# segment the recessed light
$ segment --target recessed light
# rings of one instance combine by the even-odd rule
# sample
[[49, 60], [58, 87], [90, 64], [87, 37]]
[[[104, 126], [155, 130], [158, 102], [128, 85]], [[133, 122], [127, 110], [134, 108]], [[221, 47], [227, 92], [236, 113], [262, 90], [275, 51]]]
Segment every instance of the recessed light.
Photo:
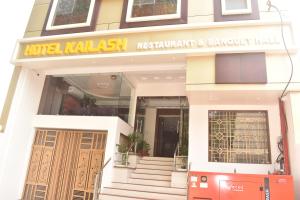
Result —
[[157, 76], [156, 76], [154, 77], [153, 78], [153, 79], [158, 80], [161, 78]]
[[105, 89], [109, 87], [109, 83], [103, 82], [98, 82], [97, 84], [96, 82], [97, 88], [101, 89]]
[[111, 80], [116, 80], [117, 79], [117, 75], [111, 75]]
[[146, 77], [141, 77], [142, 80], [148, 80], [148, 78]]

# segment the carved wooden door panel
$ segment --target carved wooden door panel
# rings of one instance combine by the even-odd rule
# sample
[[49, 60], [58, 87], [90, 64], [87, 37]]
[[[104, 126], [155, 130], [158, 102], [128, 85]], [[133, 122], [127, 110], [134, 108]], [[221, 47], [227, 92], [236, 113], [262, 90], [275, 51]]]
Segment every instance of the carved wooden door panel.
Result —
[[103, 163], [106, 141], [106, 132], [84, 131], [58, 130], [53, 130], [37, 129], [35, 140], [33, 145], [29, 168], [23, 194], [23, 200], [92, 200], [94, 187], [94, 182], [96, 175], [99, 171]]

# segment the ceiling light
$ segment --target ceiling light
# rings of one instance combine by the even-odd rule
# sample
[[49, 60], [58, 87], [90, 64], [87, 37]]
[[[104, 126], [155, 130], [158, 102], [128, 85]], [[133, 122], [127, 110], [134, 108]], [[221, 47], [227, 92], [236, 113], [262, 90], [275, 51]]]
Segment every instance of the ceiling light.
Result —
[[117, 76], [115, 75], [111, 75], [111, 80], [116, 80], [117, 78]]
[[161, 78], [157, 76], [156, 76], [152, 78], [155, 80], [159, 80]]
[[99, 82], [95, 85], [97, 85], [97, 88], [101, 89], [105, 89], [109, 87], [109, 83], [103, 82]]
[[148, 80], [148, 78], [146, 77], [141, 77], [142, 80]]

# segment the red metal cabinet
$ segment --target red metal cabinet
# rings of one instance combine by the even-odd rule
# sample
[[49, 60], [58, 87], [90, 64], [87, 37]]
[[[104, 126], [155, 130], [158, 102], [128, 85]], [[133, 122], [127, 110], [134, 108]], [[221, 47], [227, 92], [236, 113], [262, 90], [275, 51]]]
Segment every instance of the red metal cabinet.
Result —
[[234, 174], [220, 173], [200, 172], [189, 172], [189, 189], [188, 193], [189, 197], [189, 200], [284, 200], [294, 200], [293, 180], [291, 176], [269, 175]]
[[251, 198], [257, 200], [262, 200], [262, 191], [260, 190], [261, 184], [262, 183], [256, 182], [244, 182], [225, 180], [221, 180], [220, 183], [219, 188], [220, 200], [233, 200], [238, 199], [242, 200], [247, 199], [251, 194]]

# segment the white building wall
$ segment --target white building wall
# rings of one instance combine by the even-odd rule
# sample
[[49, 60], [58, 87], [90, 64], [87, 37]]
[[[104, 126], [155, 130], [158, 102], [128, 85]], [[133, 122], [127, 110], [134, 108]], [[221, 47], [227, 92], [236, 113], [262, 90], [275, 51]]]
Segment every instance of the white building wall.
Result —
[[32, 125], [33, 116], [37, 113], [37, 111], [45, 77], [41, 75], [39, 76], [33, 71], [26, 69], [22, 69], [18, 83], [9, 118], [5, 133], [0, 135], [0, 193], [1, 199], [12, 200], [20, 199], [23, 188], [23, 185], [27, 170], [27, 165], [29, 160], [32, 142], [33, 142], [34, 132]]
[[287, 118], [288, 126], [288, 132], [289, 152], [289, 156], [291, 168], [291, 172], [294, 178], [294, 188], [296, 196], [295, 200], [296, 199], [300, 199], [300, 193], [299, 189], [300, 185], [300, 158], [299, 154], [300, 150], [300, 100], [300, 93], [298, 92], [296, 93], [290, 93], [284, 101], [285, 101], [285, 106]]
[[209, 129], [208, 122], [208, 111], [211, 110], [267, 110], [269, 119], [269, 129], [270, 135], [271, 151], [272, 163], [274, 163], [278, 154], [277, 145], [277, 138], [281, 135], [280, 130], [280, 122], [278, 104], [271, 104], [269, 105], [190, 105], [190, 111], [189, 134], [189, 162], [191, 162], [191, 170], [198, 171], [220, 172], [231, 173], [236, 169], [237, 173], [262, 174], [267, 174], [268, 171], [273, 172], [275, 165], [273, 164], [266, 165], [264, 164], [248, 164], [226, 163], [208, 162], [208, 133]]

